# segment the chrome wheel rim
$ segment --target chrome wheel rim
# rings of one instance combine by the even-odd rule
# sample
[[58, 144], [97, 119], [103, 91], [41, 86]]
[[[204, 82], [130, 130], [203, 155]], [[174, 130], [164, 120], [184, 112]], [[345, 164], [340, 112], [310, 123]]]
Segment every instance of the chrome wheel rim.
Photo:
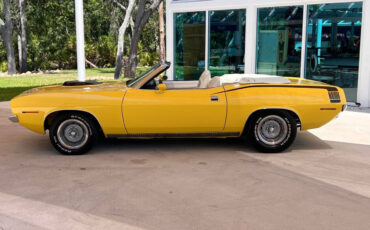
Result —
[[264, 144], [272, 146], [280, 144], [285, 140], [288, 134], [288, 127], [287, 123], [282, 117], [275, 115], [270, 115], [263, 118], [262, 119], [258, 124], [257, 129], [257, 135], [260, 141], [262, 141]]
[[62, 146], [69, 149], [78, 149], [85, 145], [88, 139], [89, 134], [88, 127], [84, 123], [79, 120], [75, 119], [70, 119], [63, 121], [59, 126], [57, 132], [57, 137]]

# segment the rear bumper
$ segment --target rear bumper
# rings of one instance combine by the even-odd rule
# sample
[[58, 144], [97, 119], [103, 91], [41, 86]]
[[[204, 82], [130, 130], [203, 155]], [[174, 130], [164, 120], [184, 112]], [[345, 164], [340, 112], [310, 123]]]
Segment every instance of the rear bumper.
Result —
[[18, 123], [19, 121], [17, 116], [15, 115], [12, 116], [11, 117], [10, 115], [9, 120], [15, 123]]

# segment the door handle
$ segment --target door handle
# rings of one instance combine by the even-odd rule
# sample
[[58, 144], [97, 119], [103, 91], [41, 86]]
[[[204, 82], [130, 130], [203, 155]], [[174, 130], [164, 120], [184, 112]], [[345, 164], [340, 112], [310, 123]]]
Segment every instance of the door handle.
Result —
[[219, 97], [217, 96], [211, 96], [211, 99], [209, 100], [214, 101], [218, 101], [219, 99]]

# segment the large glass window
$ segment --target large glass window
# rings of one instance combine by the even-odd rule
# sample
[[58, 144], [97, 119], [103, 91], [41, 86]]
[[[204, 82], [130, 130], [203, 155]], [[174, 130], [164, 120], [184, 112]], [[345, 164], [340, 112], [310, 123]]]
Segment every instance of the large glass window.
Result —
[[300, 76], [301, 51], [302, 43], [302, 32], [303, 10], [303, 6], [289, 6], [287, 7], [282, 7], [262, 8], [258, 9], [257, 53], [256, 62], [257, 73], [264, 74], [286, 76]]
[[213, 11], [209, 11], [209, 56], [208, 63], [212, 76], [219, 76], [228, 73], [244, 73], [245, 36], [246, 9], [242, 9], [240, 10], [231, 10]]
[[201, 74], [205, 68], [205, 12], [190, 12], [186, 13], [178, 13], [174, 14], [175, 20], [175, 65], [175, 80], [198, 80]]
[[310, 5], [308, 6], [307, 37], [306, 63], [305, 68], [306, 78], [321, 81], [339, 86], [344, 88], [348, 101], [356, 101], [359, 63], [360, 42], [361, 34], [362, 4], [360, 1], [355, 3], [341, 3]]

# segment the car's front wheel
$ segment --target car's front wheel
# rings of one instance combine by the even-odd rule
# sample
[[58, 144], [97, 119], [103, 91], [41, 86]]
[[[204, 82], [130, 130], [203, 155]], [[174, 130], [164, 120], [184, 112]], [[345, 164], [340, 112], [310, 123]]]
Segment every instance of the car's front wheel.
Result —
[[293, 142], [296, 136], [297, 130], [297, 125], [295, 120], [289, 113], [282, 111], [272, 112], [262, 112], [252, 117], [251, 121], [249, 122], [248, 133], [248, 137], [250, 141], [259, 151], [264, 152], [274, 153], [283, 151], [289, 147]]
[[90, 118], [82, 114], [75, 113], [70, 113], [66, 114], [63, 114], [55, 118], [50, 127], [49, 134], [51, 142], [56, 149], [63, 154], [70, 155], [74, 155], [83, 154], [89, 151], [92, 147], [95, 141], [96, 137], [96, 129], [94, 124]]

